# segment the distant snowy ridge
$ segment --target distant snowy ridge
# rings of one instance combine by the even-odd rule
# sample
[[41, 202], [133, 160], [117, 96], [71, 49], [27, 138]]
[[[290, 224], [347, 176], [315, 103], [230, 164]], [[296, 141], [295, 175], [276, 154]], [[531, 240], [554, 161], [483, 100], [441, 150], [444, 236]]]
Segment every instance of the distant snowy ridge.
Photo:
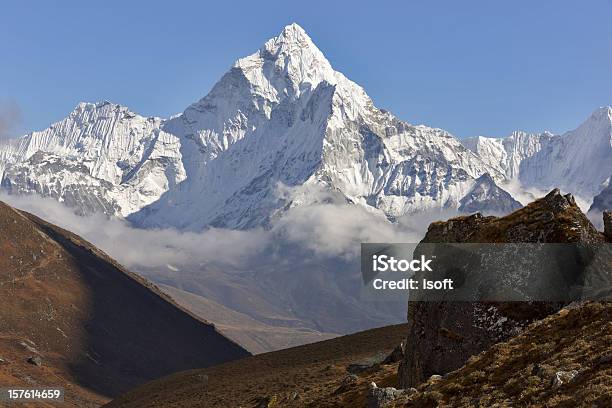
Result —
[[595, 196], [599, 193], [612, 173], [612, 107], [603, 107], [598, 109], [583, 123], [576, 129], [560, 135], [553, 135], [547, 132], [539, 134], [528, 134], [517, 131], [507, 138], [499, 139], [482, 137], [463, 139], [464, 144], [490, 166], [505, 174], [507, 180], [517, 179], [524, 187], [545, 190], [557, 188], [573, 193], [590, 204]]
[[175, 137], [160, 130], [164, 120], [155, 117], [146, 118], [131, 112], [128, 108], [108, 102], [93, 103], [81, 103], [63, 120], [40, 132], [34, 132], [17, 140], [13, 140], [0, 149], [2, 185], [3, 189], [11, 193], [36, 193], [63, 201], [74, 207], [81, 213], [104, 212], [111, 215], [126, 216], [158, 199], [171, 186], [185, 179], [185, 174], [180, 161], [179, 140]]
[[487, 165], [503, 174], [505, 179], [514, 179], [519, 177], [521, 163], [526, 159], [531, 157], [541, 150], [543, 146], [550, 142], [554, 137], [551, 133], [547, 132], [535, 134], [516, 131], [506, 138], [490, 138], [482, 136], [462, 139], [462, 143], [468, 148], [479, 156]]
[[[144, 118], [121, 106], [109, 103], [79, 104], [67, 118], [40, 132], [34, 132], [0, 147], [0, 172], [2, 188], [11, 193], [36, 193], [57, 198], [83, 213], [100, 212], [125, 217], [140, 226], [200, 230], [210, 226], [243, 229], [265, 225], [301, 200], [290, 192], [307, 186], [324, 189], [393, 220], [407, 214], [435, 209], [465, 209], [516, 208], [516, 202], [503, 188], [505, 182], [520, 180], [525, 186], [574, 188], [590, 198], [598, 192], [603, 173], [612, 174], [610, 150], [610, 107], [600, 110], [577, 130], [561, 136], [517, 132], [505, 139], [476, 138], [460, 141], [442, 129], [411, 125], [376, 107], [363, 89], [335, 70], [300, 26], [291, 24], [252, 55], [238, 60], [205, 97], [171, 119]], [[580, 173], [579, 168], [596, 160], [602, 168]]]

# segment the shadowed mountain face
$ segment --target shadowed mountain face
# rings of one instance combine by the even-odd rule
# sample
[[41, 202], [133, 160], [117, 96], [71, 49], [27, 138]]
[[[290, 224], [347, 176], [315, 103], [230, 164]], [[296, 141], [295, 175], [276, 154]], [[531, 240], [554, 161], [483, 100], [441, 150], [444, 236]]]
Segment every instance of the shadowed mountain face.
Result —
[[[68, 405], [85, 406], [96, 403], [149, 380], [181, 370], [212, 365], [244, 357], [249, 353], [217, 332], [214, 327], [181, 309], [152, 285], [126, 270], [99, 250], [77, 236], [52, 225], [32, 215], [18, 211], [0, 202], [0, 358], [0, 379], [2, 383], [41, 386], [65, 385]], [[42, 360], [42, 366], [27, 364], [26, 359], [38, 355]]]
[[498, 186], [490, 175], [486, 173], [476, 180], [474, 185], [470, 190], [460, 201], [459, 211], [466, 213], [480, 212], [486, 214], [506, 215], [519, 209], [523, 206], [517, 201], [507, 192]]

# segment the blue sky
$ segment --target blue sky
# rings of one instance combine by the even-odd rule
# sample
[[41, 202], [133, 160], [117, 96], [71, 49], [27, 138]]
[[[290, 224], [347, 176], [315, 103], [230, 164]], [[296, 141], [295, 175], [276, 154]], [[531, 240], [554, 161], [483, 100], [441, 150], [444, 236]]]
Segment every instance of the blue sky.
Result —
[[182, 111], [188, 104], [204, 96], [236, 59], [251, 53], [293, 21], [301, 24], [337, 69], [364, 87], [378, 106], [390, 110], [406, 121], [445, 128], [458, 136], [486, 135], [505, 136], [513, 130], [560, 132], [574, 128], [599, 106], [612, 105], [612, 0], [581, 1], [366, 1], [230, 1], [218, 2], [154, 1], [40, 2], [4, 0], [0, 14], [0, 106], [18, 105], [22, 121], [12, 130], [15, 134], [43, 128], [65, 116], [80, 101], [109, 100], [126, 105], [138, 113], [163, 117]]

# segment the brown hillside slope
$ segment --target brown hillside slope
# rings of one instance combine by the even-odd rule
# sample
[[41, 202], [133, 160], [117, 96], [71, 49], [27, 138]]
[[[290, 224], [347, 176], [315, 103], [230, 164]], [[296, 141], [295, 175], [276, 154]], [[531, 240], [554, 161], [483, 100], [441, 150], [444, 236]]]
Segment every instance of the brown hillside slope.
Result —
[[[202, 370], [192, 370], [174, 374], [146, 384], [123, 395], [108, 404], [108, 408], [141, 408], [216, 407], [220, 408], [255, 407], [265, 396], [276, 403], [275, 407], [290, 407], [321, 406], [318, 402], [322, 396], [334, 396], [328, 406], [345, 406], [354, 407], [363, 406], [365, 395], [333, 393], [348, 376], [347, 367], [354, 363], [377, 361], [385, 357], [401, 342], [406, 330], [406, 325], [396, 325], [366, 331], [306, 345], [254, 356]], [[375, 372], [390, 374], [396, 380], [397, 364], [392, 364]], [[358, 383], [365, 387], [364, 381], [359, 379]], [[362, 404], [356, 404], [354, 398], [360, 400]]]
[[[217, 332], [214, 327], [186, 312], [146, 281], [127, 271], [106, 255], [76, 235], [49, 224], [38, 218], [0, 203], [0, 359], [0, 381], [4, 384], [27, 386], [65, 386], [68, 406], [94, 406], [121, 392], [145, 382], [180, 370], [208, 366], [248, 356], [246, 351]], [[33, 356], [41, 356], [42, 366], [30, 365], [26, 360]]]

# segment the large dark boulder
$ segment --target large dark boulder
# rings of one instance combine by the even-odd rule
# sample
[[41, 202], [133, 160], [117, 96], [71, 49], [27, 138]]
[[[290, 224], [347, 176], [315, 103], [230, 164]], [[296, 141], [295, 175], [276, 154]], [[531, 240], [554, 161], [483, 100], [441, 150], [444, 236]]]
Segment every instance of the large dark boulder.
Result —
[[[446, 374], [461, 367], [470, 357], [487, 349], [492, 345], [517, 334], [534, 321], [556, 312], [565, 304], [572, 300], [567, 280], [574, 271], [567, 264], [586, 265], [600, 261], [589, 248], [604, 244], [604, 235], [598, 232], [579, 208], [571, 195], [562, 196], [557, 188], [544, 197], [505, 217], [487, 217], [477, 214], [431, 224], [419, 247], [431, 247], [430, 243], [570, 243], [577, 244], [570, 253], [561, 245], [551, 256], [550, 262], [546, 259], [538, 261], [544, 264], [561, 265], [562, 274], [552, 275], [551, 282], [541, 279], [537, 284], [550, 286], [562, 293], [568, 292], [567, 297], [525, 302], [493, 301], [474, 298], [464, 301], [442, 299], [431, 301], [415, 301], [412, 297], [408, 309], [409, 328], [404, 359], [400, 366], [399, 379], [401, 387], [406, 388], [416, 386], [436, 374]], [[474, 264], [465, 277], [467, 286], [489, 279], [491, 270]], [[610, 276], [598, 276], [588, 279], [610, 283]], [[542, 265], [533, 268], [532, 275], [537, 274]], [[456, 257], [463, 256], [459, 252]], [[583, 276], [576, 277], [584, 280]]]

